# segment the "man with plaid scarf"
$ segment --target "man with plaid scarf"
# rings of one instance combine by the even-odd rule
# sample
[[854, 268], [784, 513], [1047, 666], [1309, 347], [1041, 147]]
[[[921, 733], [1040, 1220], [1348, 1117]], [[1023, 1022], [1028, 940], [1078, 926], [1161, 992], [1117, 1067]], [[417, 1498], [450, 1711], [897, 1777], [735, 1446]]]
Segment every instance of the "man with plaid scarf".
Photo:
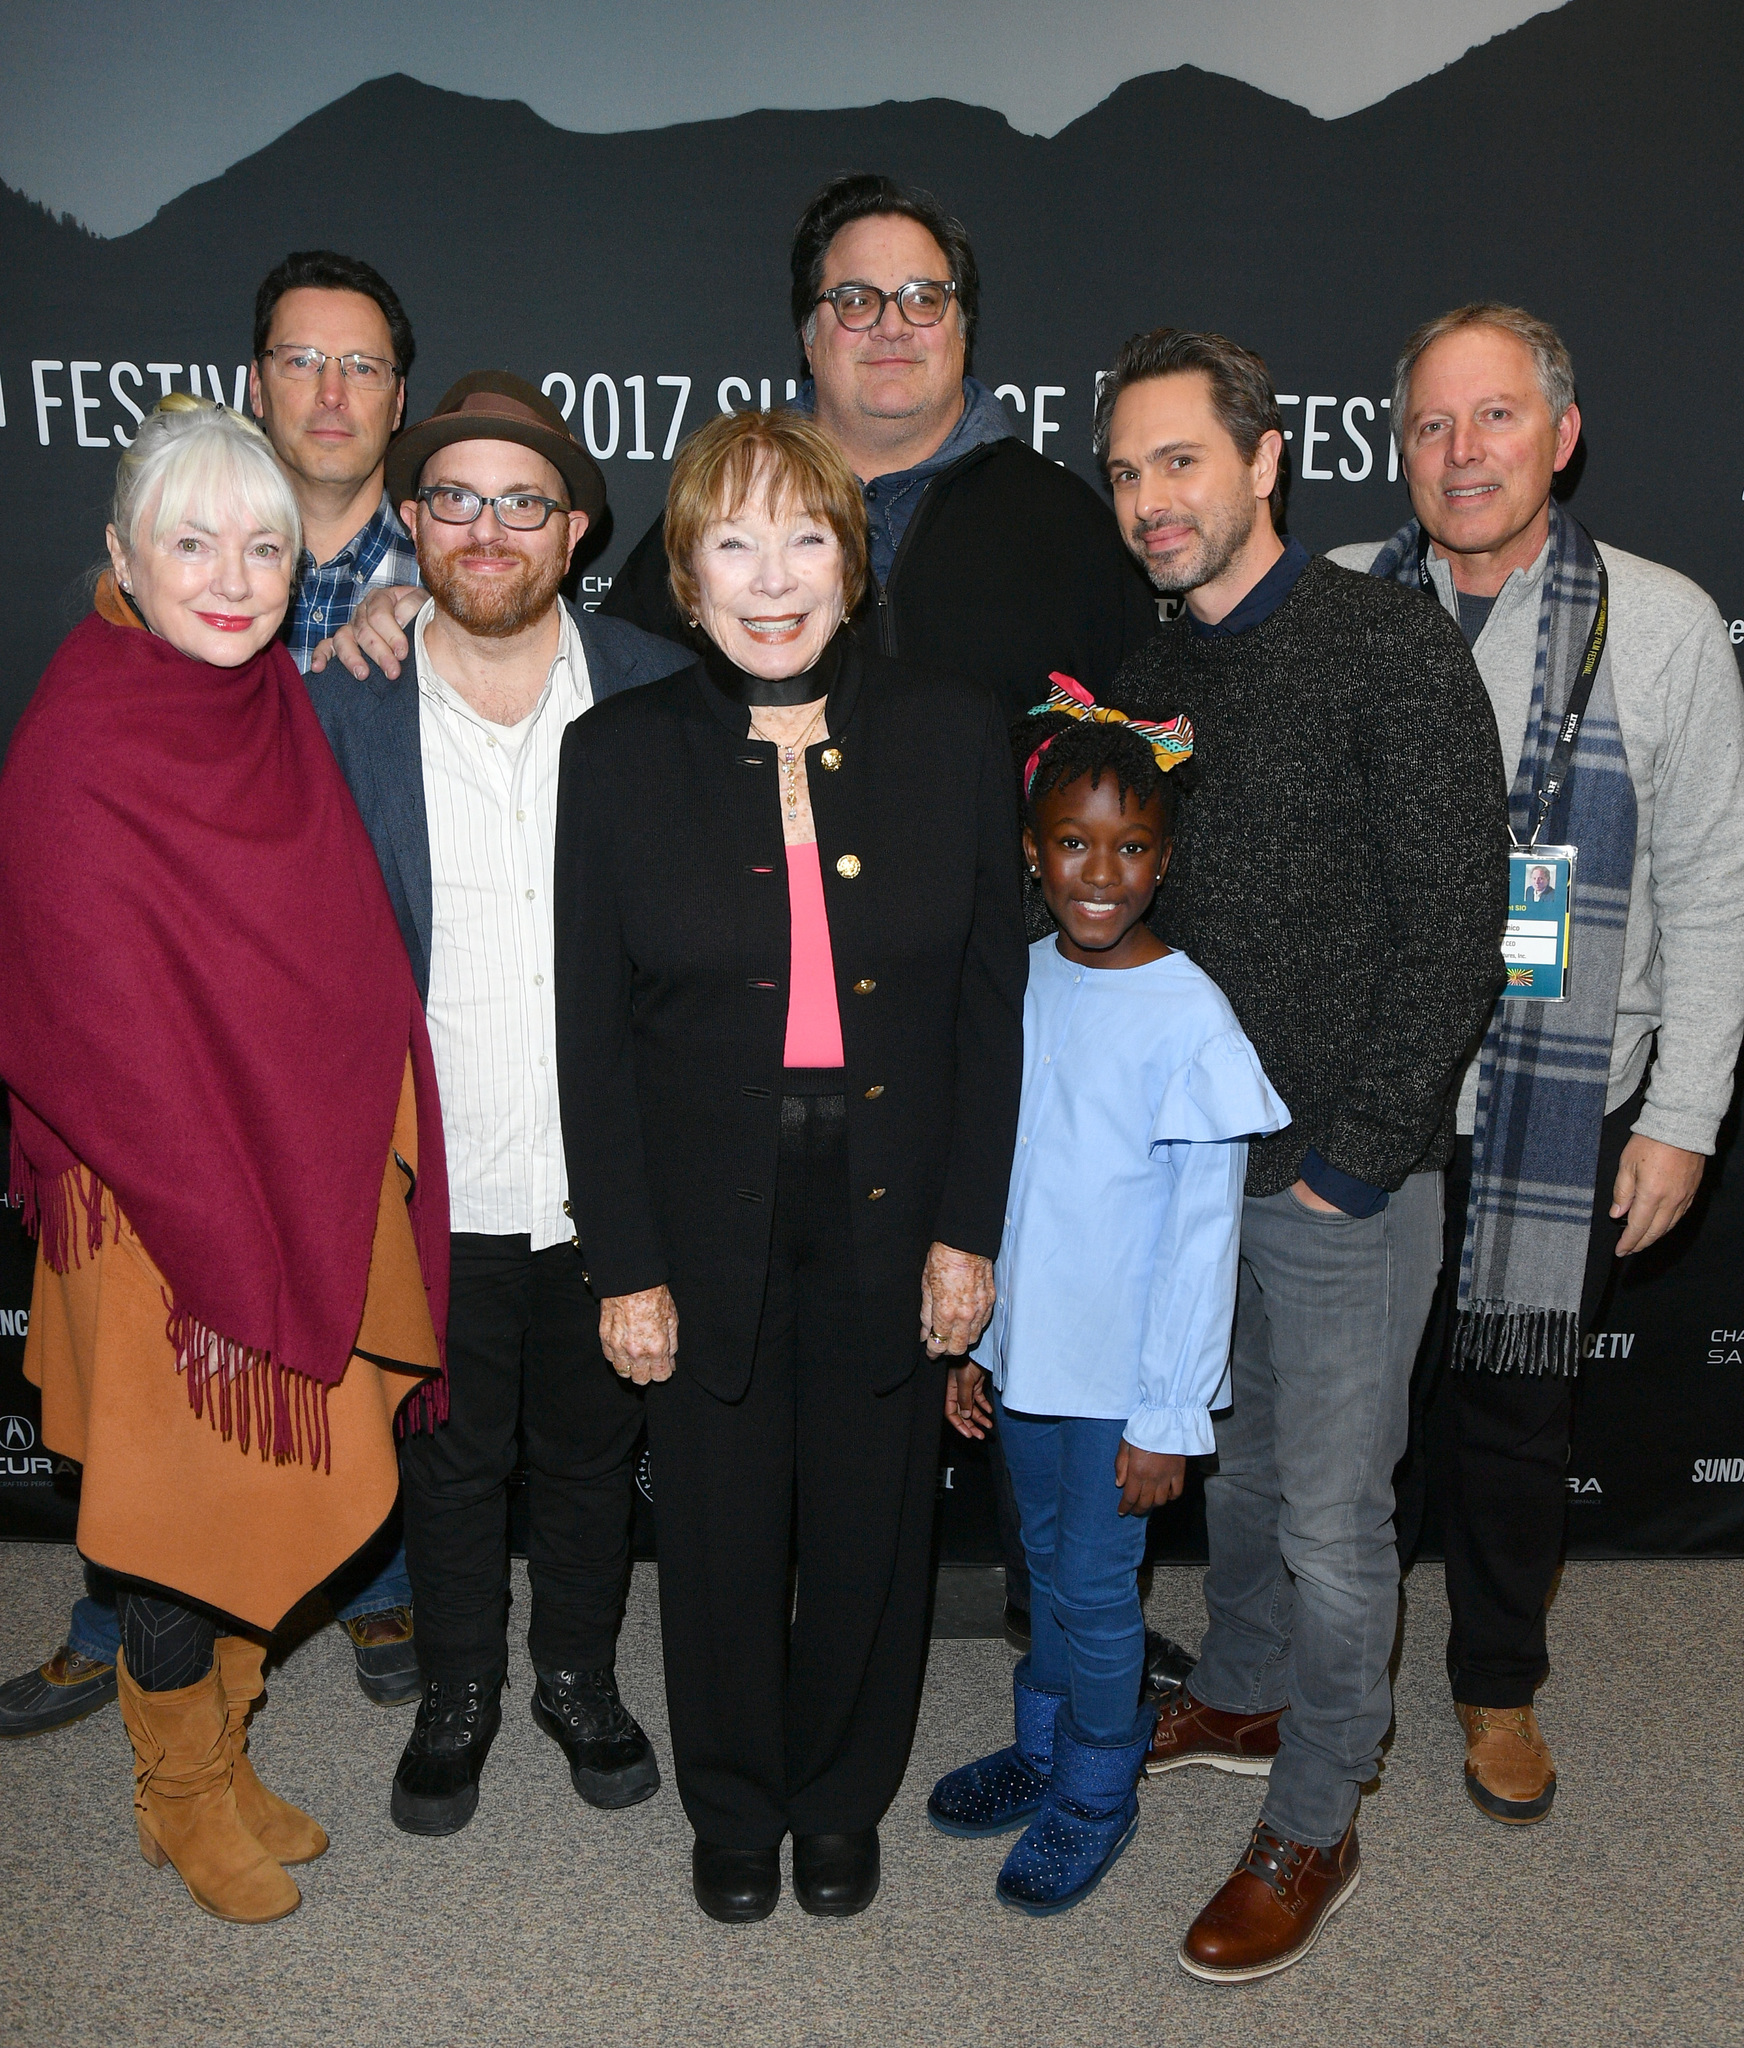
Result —
[[[1424, 590], [1459, 622], [1487, 687], [1509, 772], [1515, 846], [1575, 845], [1566, 1000], [1501, 999], [1464, 1075], [1447, 1184], [1445, 1263], [1413, 1383], [1413, 1441], [1397, 1481], [1400, 1555], [1408, 1562], [1432, 1488], [1443, 1528], [1451, 1622], [1447, 1659], [1456, 1712], [1467, 1736], [1466, 1790], [1487, 1816], [1518, 1826], [1549, 1813], [1557, 1777], [1532, 1704], [1547, 1671], [1545, 1604], [1563, 1547], [1570, 1420], [1583, 1334], [1596, 1326], [1622, 1259], [1662, 1238], [1689, 1210], [1729, 1099], [1744, 1017], [1744, 700], [1725, 624], [1704, 592], [1669, 569], [1594, 541], [1552, 492], [1582, 432], [1569, 353], [1554, 329], [1515, 307], [1480, 302], [1428, 322], [1409, 339], [1397, 369], [1392, 415], [1415, 516], [1390, 542], [1337, 549], [1333, 561]], [[1588, 671], [1591, 689], [1571, 755], [1554, 758]], [[1423, 1419], [1432, 1401], [1447, 1407], [1428, 1469]]]

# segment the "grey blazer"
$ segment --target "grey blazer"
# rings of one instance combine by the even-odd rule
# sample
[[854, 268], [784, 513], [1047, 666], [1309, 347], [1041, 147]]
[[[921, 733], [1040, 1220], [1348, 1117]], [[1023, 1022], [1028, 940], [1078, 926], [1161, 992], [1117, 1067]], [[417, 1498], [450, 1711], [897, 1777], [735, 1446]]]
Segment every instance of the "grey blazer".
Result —
[[[397, 679], [390, 679], [373, 665], [362, 682], [334, 662], [322, 674], [305, 677], [310, 697], [371, 838], [422, 997], [428, 999], [433, 893], [424, 792], [415, 658], [407, 658]], [[572, 607], [570, 611], [582, 640], [594, 702], [693, 665], [695, 654], [621, 620]]]

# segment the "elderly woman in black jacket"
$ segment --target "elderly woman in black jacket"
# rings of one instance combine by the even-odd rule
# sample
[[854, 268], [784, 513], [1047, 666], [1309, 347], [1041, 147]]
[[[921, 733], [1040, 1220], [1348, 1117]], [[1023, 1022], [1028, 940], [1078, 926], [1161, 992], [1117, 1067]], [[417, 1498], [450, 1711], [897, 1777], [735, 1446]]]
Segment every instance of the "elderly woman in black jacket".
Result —
[[601, 1345], [620, 1375], [647, 1385], [668, 1699], [678, 1787], [696, 1834], [692, 1880], [702, 1909], [721, 1921], [762, 1919], [779, 1898], [779, 1843], [791, 1831], [795, 1896], [812, 1913], [857, 1913], [877, 1892], [879, 1823], [905, 1770], [920, 1681], [945, 1360], [965, 1354], [987, 1320], [1017, 1113], [1026, 968], [1009, 746], [990, 692], [884, 660], [839, 629], [865, 584], [866, 542], [859, 488], [832, 442], [795, 414], [750, 412], [718, 419], [690, 440], [675, 466], [666, 514], [673, 589], [701, 649], [694, 668], [600, 704], [564, 737], [557, 830], [555, 964], [562, 1119], [578, 1242], [601, 1306]]

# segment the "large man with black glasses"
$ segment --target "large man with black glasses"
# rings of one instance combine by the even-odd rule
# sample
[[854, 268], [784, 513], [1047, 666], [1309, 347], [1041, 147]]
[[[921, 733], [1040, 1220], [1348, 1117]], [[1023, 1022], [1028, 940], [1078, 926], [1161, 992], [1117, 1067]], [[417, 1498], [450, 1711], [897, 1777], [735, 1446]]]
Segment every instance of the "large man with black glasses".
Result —
[[[1088, 485], [1017, 438], [1006, 405], [971, 374], [979, 301], [979, 273], [967, 232], [933, 197], [873, 174], [848, 174], [828, 184], [801, 216], [790, 252], [791, 312], [807, 375], [794, 401], [837, 441], [863, 487], [870, 532], [872, 577], [858, 625], [885, 653], [986, 682], [997, 690], [1014, 718], [1045, 697], [1049, 672], [1063, 670], [1098, 691], [1157, 624], [1155, 600], [1125, 554], [1107, 506]], [[601, 609], [668, 635], [676, 630], [659, 524], [634, 549]]]
[[453, 1231], [446, 1422], [406, 1438], [401, 1457], [407, 1557], [416, 1598], [424, 1696], [392, 1789], [392, 1817], [405, 1832], [442, 1836], [464, 1827], [477, 1807], [479, 1776], [497, 1729], [507, 1660], [509, 1482], [523, 1441], [528, 1471], [533, 1717], [564, 1749], [577, 1793], [595, 1807], [626, 1807], [653, 1794], [660, 1777], [646, 1737], [618, 1698], [613, 1665], [626, 1578], [641, 1400], [607, 1365], [571, 1222], [557, 1091], [551, 892], [559, 743], [565, 727], [601, 697], [686, 666], [689, 656], [625, 623], [570, 612], [558, 594], [576, 543], [605, 508], [604, 478], [547, 398], [515, 376], [487, 370], [464, 378], [389, 453], [386, 484], [414, 538], [428, 594], [412, 624], [412, 656], [396, 678], [371, 668], [359, 684], [338, 667], [310, 680], [310, 694], [369, 830], [426, 1007], [443, 1113]]

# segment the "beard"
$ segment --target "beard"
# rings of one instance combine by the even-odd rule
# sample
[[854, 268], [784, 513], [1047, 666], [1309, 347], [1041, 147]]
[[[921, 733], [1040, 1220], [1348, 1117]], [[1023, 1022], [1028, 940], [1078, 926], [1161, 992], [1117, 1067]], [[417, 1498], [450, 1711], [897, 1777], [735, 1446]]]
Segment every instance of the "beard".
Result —
[[537, 552], [501, 541], [467, 545], [462, 552], [474, 558], [517, 559], [522, 565], [519, 575], [478, 577], [461, 566], [459, 557], [432, 550], [419, 560], [424, 582], [439, 608], [466, 632], [482, 638], [511, 637], [544, 616], [556, 599], [567, 564], [567, 523], [553, 517], [544, 533], [556, 532], [560, 541]]
[[[1202, 518], [1174, 512], [1165, 519], [1135, 523], [1131, 530], [1131, 545], [1154, 588], [1164, 595], [1180, 595], [1215, 581], [1226, 570], [1251, 537], [1257, 518], [1257, 499], [1245, 494], [1212, 509]], [[1145, 551], [1144, 538], [1150, 530], [1163, 526], [1188, 525], [1197, 538], [1176, 549], [1167, 561], [1154, 560]]]

